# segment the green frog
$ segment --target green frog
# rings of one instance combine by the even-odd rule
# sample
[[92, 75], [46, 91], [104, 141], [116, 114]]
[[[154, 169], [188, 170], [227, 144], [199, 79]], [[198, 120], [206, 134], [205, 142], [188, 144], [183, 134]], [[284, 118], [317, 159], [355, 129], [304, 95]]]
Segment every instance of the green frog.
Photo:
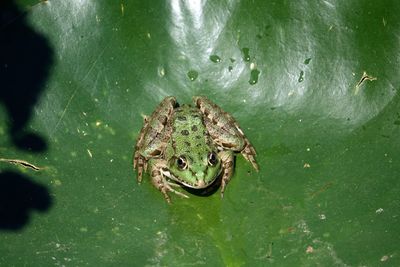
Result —
[[232, 176], [233, 172], [235, 154], [240, 152], [244, 157], [258, 172], [258, 166], [255, 159], [256, 151], [247, 138], [233, 117], [207, 98], [203, 96], [197, 96], [193, 97], [194, 106], [186, 105], [179, 106], [175, 97], [169, 96], [162, 100], [150, 117], [144, 117], [144, 125], [140, 132], [135, 148], [133, 163], [134, 169], [138, 170], [137, 181], [141, 183], [144, 172], [149, 172], [154, 186], [161, 192], [169, 204], [171, 200], [169, 194], [171, 192], [184, 197], [189, 197], [174, 188], [182, 186], [195, 189], [204, 189], [210, 186], [217, 178], [221, 176], [221, 197], [223, 197], [225, 188]]

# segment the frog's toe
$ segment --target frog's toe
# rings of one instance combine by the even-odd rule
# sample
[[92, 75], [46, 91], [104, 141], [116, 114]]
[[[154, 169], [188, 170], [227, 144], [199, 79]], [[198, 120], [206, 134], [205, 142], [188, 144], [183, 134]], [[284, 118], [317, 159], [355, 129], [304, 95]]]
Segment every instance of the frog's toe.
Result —
[[159, 175], [157, 175], [153, 176], [153, 180], [152, 181], [155, 186], [159, 189], [164, 196], [165, 200], [169, 203], [171, 203], [171, 199], [169, 195], [167, 194], [170, 192], [174, 193], [180, 196], [185, 198], [189, 198], [187, 195], [178, 191], [171, 187], [174, 186], [180, 186], [167, 181], [161, 174], [160, 172]]
[[259, 167], [254, 157], [249, 157], [249, 158], [248, 160], [247, 158], [248, 162], [249, 160], [255, 170], [258, 172], [259, 171]]
[[181, 187], [180, 185], [172, 182], [167, 181], [165, 185], [167, 187], [168, 191], [172, 192], [180, 196], [185, 198], [189, 198], [189, 196], [174, 189], [171, 187]]
[[164, 197], [168, 204], [171, 204], [171, 200], [166, 189], [165, 188], [161, 188], [163, 189], [160, 189], [161, 193], [165, 196]]
[[189, 198], [189, 196], [187, 196], [187, 195], [176, 190], [172, 189], [174, 191], [170, 191], [180, 196], [185, 198]]
[[170, 204], [171, 202], [170, 195], [169, 197], [168, 192], [171, 192], [176, 194], [180, 196], [186, 198], [190, 198], [185, 194], [180, 192], [174, 189], [169, 185], [171, 184], [167, 182], [165, 183], [164, 183], [162, 187], [159, 188], [159, 189], [162, 193], [163, 194], [166, 201]]
[[182, 186], [178, 184], [173, 182], [168, 181], [168, 183], [167, 181], [168, 185], [170, 185], [172, 187], [180, 187]]
[[257, 163], [255, 158], [256, 154], [256, 152], [254, 148], [248, 143], [247, 144], [243, 150], [242, 149], [241, 153], [247, 161], [249, 161], [257, 172], [259, 171], [259, 167]]

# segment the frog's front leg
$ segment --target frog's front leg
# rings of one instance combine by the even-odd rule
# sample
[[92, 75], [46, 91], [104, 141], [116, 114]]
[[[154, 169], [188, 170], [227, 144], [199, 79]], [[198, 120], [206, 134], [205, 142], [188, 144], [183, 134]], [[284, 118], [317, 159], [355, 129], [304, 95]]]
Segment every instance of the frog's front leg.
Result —
[[183, 197], [188, 198], [188, 196], [170, 187], [175, 184], [173, 184], [167, 181], [167, 175], [171, 173], [169, 173], [166, 161], [162, 159], [151, 159], [149, 162], [151, 169], [151, 173], [150, 171], [152, 184], [164, 195], [165, 200], [169, 203], [171, 203], [171, 200], [168, 194], [168, 192], [172, 192]]
[[247, 161], [251, 162], [252, 166], [258, 171], [259, 168], [255, 159], [256, 153], [254, 148], [243, 132], [239, 125], [231, 115], [223, 110], [218, 106], [207, 98], [205, 97], [198, 96], [193, 98], [195, 104], [204, 115], [204, 123], [208, 131], [214, 142], [224, 149], [240, 152], [244, 156]]
[[152, 157], [156, 157], [161, 154], [169, 138], [172, 129], [169, 123], [171, 117], [177, 100], [173, 97], [166, 97], [157, 107], [150, 117], [144, 118], [144, 125], [140, 132], [135, 148], [133, 163], [133, 167], [138, 170], [138, 175], [137, 177], [139, 184], [142, 179], [143, 172], [147, 170], [148, 159]]
[[219, 158], [221, 159], [223, 172], [222, 174], [221, 183], [221, 198], [223, 197], [225, 189], [233, 174], [234, 157], [233, 152], [229, 150], [225, 150], [218, 153]]

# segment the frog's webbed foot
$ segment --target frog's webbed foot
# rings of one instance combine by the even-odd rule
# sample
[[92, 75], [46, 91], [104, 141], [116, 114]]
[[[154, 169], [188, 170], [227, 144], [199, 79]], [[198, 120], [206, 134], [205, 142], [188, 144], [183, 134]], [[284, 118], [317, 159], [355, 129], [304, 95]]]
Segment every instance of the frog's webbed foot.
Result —
[[239, 125], [231, 115], [223, 110], [217, 105], [205, 97], [198, 96], [193, 98], [194, 103], [200, 110], [204, 116], [204, 123], [210, 136], [216, 144], [224, 149], [239, 152], [243, 155], [245, 159], [251, 163], [254, 168], [258, 171], [258, 166], [255, 159], [256, 153], [254, 148], [243, 132]]
[[250, 143], [246, 137], [245, 138], [245, 145], [241, 153], [247, 161], [249, 161], [257, 172], [259, 171], [259, 168], [257, 163], [255, 159], [256, 153], [255, 149], [254, 148]]
[[222, 167], [223, 171], [221, 181], [221, 198], [223, 197], [225, 189], [232, 176], [233, 172], [234, 160], [233, 152], [231, 151], [222, 151], [218, 154], [220, 158], [222, 163]]
[[164, 196], [165, 200], [169, 203], [171, 203], [171, 200], [169, 194], [168, 196], [168, 192], [171, 192], [176, 194], [182, 197], [189, 198], [188, 196], [172, 188], [172, 183], [168, 182], [166, 178], [163, 174], [163, 168], [166, 168], [166, 164], [164, 160], [158, 160], [156, 163], [152, 164], [151, 173], [151, 179], [153, 184]]

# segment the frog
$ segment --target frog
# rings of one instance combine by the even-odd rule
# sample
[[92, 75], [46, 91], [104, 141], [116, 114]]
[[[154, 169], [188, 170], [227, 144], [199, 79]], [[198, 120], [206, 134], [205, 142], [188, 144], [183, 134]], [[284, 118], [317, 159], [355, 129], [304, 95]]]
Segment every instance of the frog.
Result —
[[192, 98], [193, 105], [179, 105], [175, 96], [166, 96], [158, 105], [149, 117], [144, 116], [144, 123], [139, 133], [133, 153], [133, 167], [137, 172], [137, 180], [140, 185], [142, 181], [144, 173], [149, 173], [152, 183], [163, 195], [167, 202], [171, 204], [170, 192], [185, 198], [189, 196], [181, 192], [177, 187], [199, 190], [206, 189], [220, 179], [220, 194], [222, 199], [226, 188], [233, 175], [234, 169], [234, 161], [236, 154], [240, 153], [249, 162], [255, 170], [260, 170], [256, 161], [256, 151], [232, 115], [224, 110], [205, 96], [196, 96]]

